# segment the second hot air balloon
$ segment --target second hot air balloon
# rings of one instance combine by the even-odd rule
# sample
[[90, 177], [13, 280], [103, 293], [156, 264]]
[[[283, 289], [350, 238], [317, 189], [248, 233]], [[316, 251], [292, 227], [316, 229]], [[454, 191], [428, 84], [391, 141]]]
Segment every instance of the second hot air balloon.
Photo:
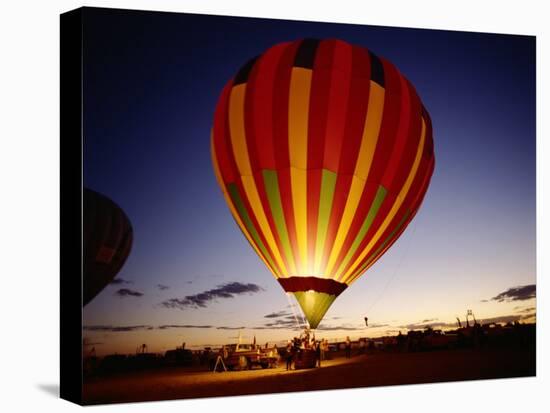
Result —
[[306, 39], [278, 44], [246, 63], [224, 87], [216, 107], [211, 142], [212, 159], [217, 179], [233, 217], [253, 248], [286, 292], [294, 293], [311, 328], [316, 328], [335, 299], [382, 256], [398, 238], [416, 214], [427, 190], [434, 168], [434, 156], [431, 120], [413, 86], [391, 63], [368, 50], [342, 41]]
[[108, 197], [90, 189], [84, 188], [83, 195], [83, 306], [87, 304], [111, 282], [123, 266], [130, 253], [133, 241], [133, 231], [132, 226], [125, 212]]

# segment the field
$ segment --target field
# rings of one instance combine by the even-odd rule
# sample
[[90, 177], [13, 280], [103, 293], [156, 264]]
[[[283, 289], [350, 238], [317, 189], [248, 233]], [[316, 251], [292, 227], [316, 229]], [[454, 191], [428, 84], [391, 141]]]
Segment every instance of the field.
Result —
[[236, 372], [199, 372], [184, 368], [167, 368], [109, 377], [96, 377], [85, 382], [83, 392], [84, 403], [91, 404], [223, 396], [364, 387], [483, 379], [534, 376], [536, 372], [534, 350], [503, 349], [483, 350], [466, 349], [425, 352], [401, 353], [377, 353], [355, 356], [350, 359], [340, 357], [323, 362], [322, 368], [286, 371], [282, 361], [279, 368]]

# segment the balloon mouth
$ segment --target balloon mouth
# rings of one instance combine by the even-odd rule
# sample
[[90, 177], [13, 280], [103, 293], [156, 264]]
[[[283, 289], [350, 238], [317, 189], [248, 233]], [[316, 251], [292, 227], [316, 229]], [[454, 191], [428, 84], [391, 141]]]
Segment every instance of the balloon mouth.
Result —
[[333, 280], [315, 277], [305, 277], [293, 276], [295, 277], [281, 278], [277, 279], [285, 291], [293, 293], [297, 300], [309, 324], [310, 328], [316, 329], [327, 311], [334, 301], [347, 287], [347, 285]]

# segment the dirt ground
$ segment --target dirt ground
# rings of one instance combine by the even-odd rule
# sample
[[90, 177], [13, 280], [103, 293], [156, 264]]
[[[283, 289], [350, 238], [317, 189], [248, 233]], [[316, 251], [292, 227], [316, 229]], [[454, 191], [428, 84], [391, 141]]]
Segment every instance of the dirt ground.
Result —
[[147, 371], [119, 376], [96, 378], [84, 383], [83, 397], [85, 404], [93, 404], [239, 395], [345, 388], [467, 380], [531, 376], [536, 374], [534, 351], [525, 351], [506, 349], [500, 350], [461, 350], [407, 353], [380, 353], [354, 356], [350, 359], [341, 358], [325, 361], [320, 369], [286, 371], [283, 362], [275, 369], [217, 373], [211, 372], [192, 372], [184, 368], [171, 368]]

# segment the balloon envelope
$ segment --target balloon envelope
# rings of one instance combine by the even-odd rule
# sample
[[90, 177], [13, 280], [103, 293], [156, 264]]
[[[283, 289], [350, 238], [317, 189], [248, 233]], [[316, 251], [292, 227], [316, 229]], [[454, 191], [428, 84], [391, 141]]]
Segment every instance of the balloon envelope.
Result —
[[83, 306], [88, 303], [107, 285], [111, 282], [122, 267], [130, 252], [133, 240], [133, 231], [130, 221], [122, 209], [110, 199], [103, 195], [84, 187], [83, 198]]
[[286, 291], [294, 294], [312, 328], [316, 328], [334, 299], [380, 258], [396, 240], [414, 217], [425, 195], [434, 167], [434, 159], [431, 120], [411, 83], [389, 62], [366, 49], [342, 41], [305, 39], [275, 45], [243, 66], [225, 86], [217, 103], [212, 131], [211, 150], [215, 173], [233, 217], [253, 248]]

